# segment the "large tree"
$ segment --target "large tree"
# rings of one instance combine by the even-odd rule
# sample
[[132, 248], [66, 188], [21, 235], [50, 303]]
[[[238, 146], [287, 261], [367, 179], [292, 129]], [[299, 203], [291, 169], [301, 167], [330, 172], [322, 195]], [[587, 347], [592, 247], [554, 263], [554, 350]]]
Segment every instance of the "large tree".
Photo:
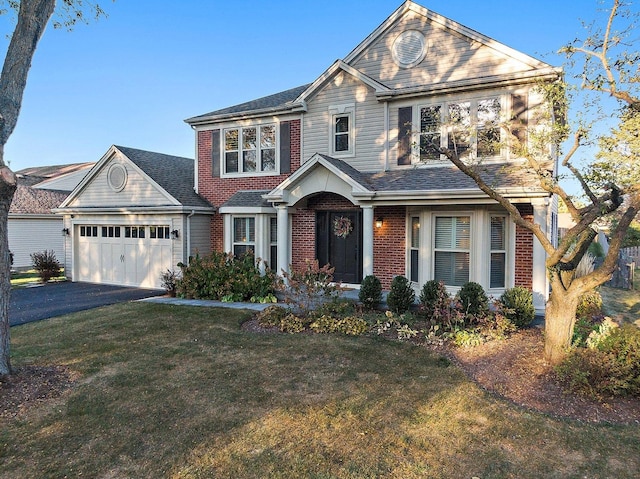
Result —
[[[505, 208], [517, 225], [530, 231], [548, 253], [546, 263], [551, 289], [545, 312], [545, 358], [552, 363], [560, 362], [570, 347], [579, 297], [584, 293], [608, 281], [616, 267], [619, 251], [629, 225], [640, 209], [640, 105], [638, 64], [640, 55], [636, 46], [638, 40], [631, 35], [637, 15], [631, 11], [631, 1], [609, 0], [610, 6], [601, 25], [596, 22], [587, 25], [587, 36], [583, 39], [576, 39], [559, 51], [567, 57], [567, 79], [539, 86], [552, 108], [548, 128], [530, 131], [528, 144], [521, 144], [513, 133], [518, 126], [507, 124], [502, 126], [509, 135], [511, 148], [516, 144], [519, 155], [525, 159], [523, 167], [536, 177], [541, 188], [563, 200], [575, 224], [556, 247], [542, 226], [523, 216], [513, 203], [483, 179], [481, 162], [464, 161], [452, 150], [440, 147], [440, 152], [478, 184], [479, 188]], [[610, 235], [610, 248], [602, 264], [587, 276], [576, 277], [575, 270], [597, 233], [597, 225], [614, 215], [618, 218]], [[564, 186], [566, 178], [549, 168], [558, 152], [563, 167], [579, 186], [580, 195], [570, 194]], [[575, 161], [585, 145], [598, 145], [588, 160]], [[617, 124], [601, 133], [597, 132], [614, 118]], [[583, 102], [578, 109], [572, 101], [577, 99]]]
[[[56, 0], [10, 0], [5, 2], [0, 2], [0, 14], [15, 15], [15, 27], [11, 35], [0, 76], [0, 376], [11, 373], [10, 356], [10, 330], [8, 310], [10, 295], [10, 263], [7, 230], [8, 213], [17, 184], [16, 176], [9, 167], [4, 156], [5, 145], [16, 127], [29, 72], [38, 43], [42, 36], [56, 9]], [[63, 0], [59, 7], [60, 17], [54, 23], [54, 27], [65, 27], [70, 29], [76, 22], [84, 20], [83, 11], [88, 9], [97, 16], [104, 14], [99, 6], [83, 0]]]

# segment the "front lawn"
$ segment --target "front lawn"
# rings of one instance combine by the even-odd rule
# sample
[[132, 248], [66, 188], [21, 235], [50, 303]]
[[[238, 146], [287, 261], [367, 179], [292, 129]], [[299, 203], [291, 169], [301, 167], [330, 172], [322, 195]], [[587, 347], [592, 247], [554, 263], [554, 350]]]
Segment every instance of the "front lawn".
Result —
[[74, 384], [58, 398], [32, 401], [16, 414], [0, 410], [0, 478], [64, 477], [215, 478], [568, 478], [632, 478], [640, 468], [640, 428], [636, 426], [595, 425], [557, 419], [516, 407], [481, 390], [450, 362], [417, 345], [375, 338], [312, 334], [266, 334], [244, 331], [238, 326], [251, 314], [244, 311], [136, 303], [112, 306], [12, 328], [14, 367], [64, 366]]

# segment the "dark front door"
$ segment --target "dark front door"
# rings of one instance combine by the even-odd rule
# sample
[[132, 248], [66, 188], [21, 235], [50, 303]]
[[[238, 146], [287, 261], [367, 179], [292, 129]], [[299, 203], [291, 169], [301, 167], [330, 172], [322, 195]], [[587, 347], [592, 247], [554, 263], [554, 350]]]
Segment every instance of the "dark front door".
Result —
[[316, 252], [320, 267], [328, 263], [335, 268], [334, 275], [334, 281], [339, 282], [357, 284], [362, 281], [362, 216], [360, 211], [317, 211], [316, 216]]

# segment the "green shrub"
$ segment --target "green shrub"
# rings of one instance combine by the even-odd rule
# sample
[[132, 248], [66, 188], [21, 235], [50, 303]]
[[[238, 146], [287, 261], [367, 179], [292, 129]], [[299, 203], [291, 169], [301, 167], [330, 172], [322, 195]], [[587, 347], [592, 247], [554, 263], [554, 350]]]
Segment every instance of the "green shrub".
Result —
[[586, 318], [588, 319], [593, 317], [602, 315], [602, 298], [599, 292], [594, 290], [584, 293], [580, 296], [576, 312], [576, 318]]
[[359, 294], [358, 296], [360, 301], [366, 309], [371, 310], [376, 308], [382, 300], [382, 288], [380, 280], [374, 275], [368, 275], [363, 280], [361, 284]]
[[37, 271], [39, 277], [44, 284], [52, 278], [61, 276], [61, 269], [62, 267], [58, 261], [53, 250], [45, 250], [45, 251], [33, 253], [30, 255], [34, 269]]
[[409, 310], [415, 299], [415, 293], [410, 283], [406, 277], [400, 276], [396, 276], [392, 281], [390, 290], [387, 296], [387, 303], [391, 311], [396, 314], [401, 314]]
[[468, 316], [472, 318], [477, 318], [485, 316], [489, 312], [488, 299], [483, 288], [480, 284], [473, 282], [468, 282], [463, 285], [458, 294], [463, 312]]
[[451, 298], [443, 281], [431, 280], [426, 282], [423, 286], [419, 297], [422, 311], [423, 310], [429, 319], [438, 315], [438, 312], [451, 307]]
[[307, 319], [300, 317], [292, 313], [289, 313], [281, 320], [280, 325], [280, 330], [283, 332], [294, 333], [298, 333], [304, 331], [307, 327], [309, 323]]
[[533, 293], [528, 289], [523, 287], [517, 286], [516, 287], [508, 289], [503, 293], [500, 299], [505, 308], [504, 315], [518, 328], [522, 328], [531, 324], [535, 316], [535, 310], [533, 304]]
[[263, 273], [260, 266], [261, 260], [255, 258], [251, 251], [238, 258], [229, 253], [213, 252], [203, 258], [198, 255], [190, 259], [189, 265], [179, 264], [181, 271], [181, 279], [176, 282], [176, 291], [179, 296], [188, 298], [233, 301], [245, 301], [253, 298], [256, 303], [263, 299], [272, 297], [276, 284], [275, 273], [267, 269]]
[[597, 258], [603, 258], [605, 257], [604, 250], [602, 244], [596, 241], [593, 241], [589, 246], [587, 251], [594, 257]]
[[595, 347], [573, 349], [560, 365], [555, 368], [560, 379], [568, 383], [570, 389], [596, 397], [603, 395], [614, 396], [633, 396], [640, 397], [640, 330], [633, 325], [629, 324], [619, 328], [611, 328], [609, 332], [605, 337], [598, 341]]
[[339, 318], [354, 315], [356, 312], [356, 304], [351, 299], [337, 298], [332, 298], [332, 299], [319, 305], [315, 310], [310, 312], [309, 315], [315, 318], [326, 315], [336, 318]]

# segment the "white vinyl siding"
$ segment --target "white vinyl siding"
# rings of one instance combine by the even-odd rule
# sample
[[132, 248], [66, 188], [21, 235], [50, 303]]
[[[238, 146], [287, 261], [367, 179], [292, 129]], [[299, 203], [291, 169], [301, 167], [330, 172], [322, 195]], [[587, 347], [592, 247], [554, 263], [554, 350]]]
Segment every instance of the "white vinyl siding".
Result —
[[35, 252], [40, 252], [46, 250], [53, 250], [59, 262], [64, 264], [65, 258], [64, 242], [69, 240], [62, 236], [63, 221], [61, 217], [50, 216], [49, 218], [45, 217], [29, 217], [25, 215], [19, 217], [9, 217], [7, 225], [9, 249], [14, 255], [14, 259], [13, 268], [31, 268], [32, 264], [30, 255]]
[[[491, 48], [468, 40], [443, 28], [426, 23], [422, 17], [412, 13], [397, 23], [352, 62], [354, 67], [391, 88], [406, 88], [431, 83], [435, 85], [445, 82], [450, 82], [523, 71], [529, 71], [531, 67], [509, 56]], [[399, 34], [411, 28], [425, 33], [426, 47], [426, 57], [414, 68], [401, 68], [394, 62], [391, 47]]]
[[73, 201], [69, 206], [73, 207], [94, 206], [98, 205], [105, 206], [156, 206], [160, 204], [168, 204], [169, 199], [144, 177], [140, 174], [130, 165], [123, 164], [127, 172], [127, 179], [126, 184], [123, 190], [117, 193], [109, 186], [107, 175], [110, 165], [114, 162], [108, 162], [101, 170]]
[[336, 105], [354, 105], [353, 125], [355, 129], [353, 137], [354, 149], [354, 156], [344, 159], [352, 166], [361, 171], [375, 171], [380, 169], [384, 162], [384, 106], [376, 100], [373, 90], [350, 75], [344, 72], [340, 72], [322, 89], [308, 101], [308, 111], [304, 115], [303, 131], [304, 135], [302, 160], [305, 161], [317, 153], [333, 155], [329, 132], [333, 124], [333, 115], [330, 108]]
[[190, 232], [190, 246], [191, 250], [187, 252], [187, 256], [195, 255], [196, 251], [202, 255], [208, 254], [211, 249], [210, 231], [211, 231], [211, 215], [194, 215], [189, 219], [191, 231]]

